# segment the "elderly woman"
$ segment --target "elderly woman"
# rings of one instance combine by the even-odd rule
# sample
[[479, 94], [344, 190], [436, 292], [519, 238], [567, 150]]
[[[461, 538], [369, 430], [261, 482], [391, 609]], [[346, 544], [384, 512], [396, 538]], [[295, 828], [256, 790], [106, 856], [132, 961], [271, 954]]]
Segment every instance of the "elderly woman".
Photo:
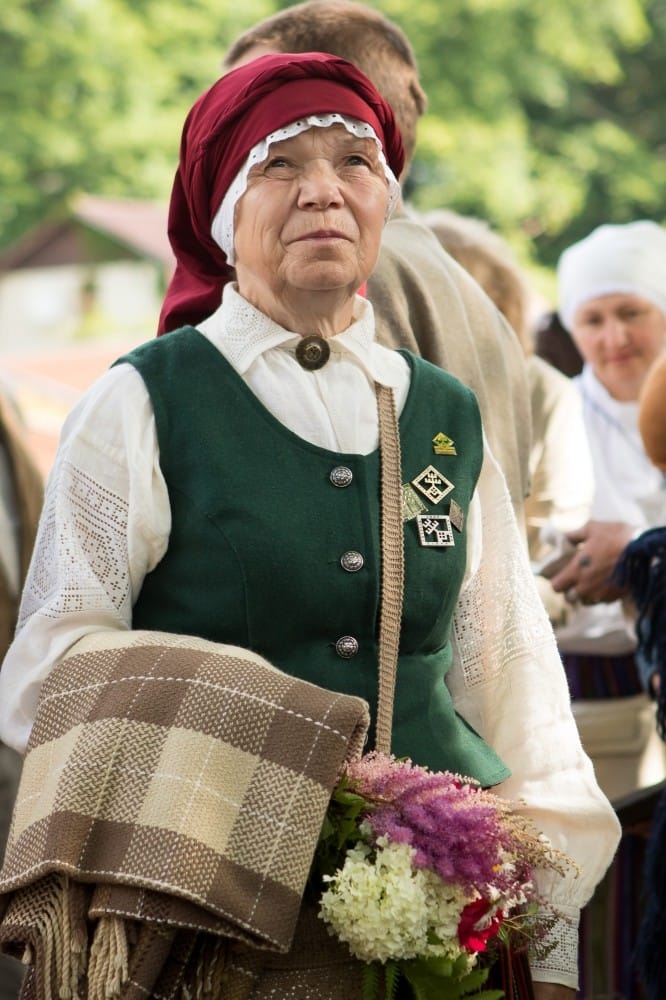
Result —
[[[18, 631], [0, 679], [0, 728], [4, 739], [25, 751], [38, 707], [40, 689], [76, 641], [103, 631], [152, 630], [197, 636], [257, 652], [285, 673], [361, 699], [371, 705], [370, 743], [428, 766], [469, 775], [514, 800], [581, 868], [580, 876], [546, 881], [542, 890], [562, 915], [551, 954], [532, 963], [536, 998], [571, 998], [576, 984], [576, 917], [612, 858], [619, 831], [578, 739], [559, 658], [532, 579], [503, 478], [484, 448], [477, 403], [469, 389], [429, 363], [375, 344], [372, 307], [358, 293], [375, 263], [383, 226], [397, 195], [403, 150], [391, 110], [360, 71], [336, 57], [268, 55], [226, 75], [197, 101], [186, 121], [168, 226], [178, 265], [160, 317], [160, 337], [123, 358], [89, 390], [67, 421], [51, 481]], [[286, 982], [269, 957], [252, 997], [360, 997], [354, 961], [326, 980], [321, 967]]]

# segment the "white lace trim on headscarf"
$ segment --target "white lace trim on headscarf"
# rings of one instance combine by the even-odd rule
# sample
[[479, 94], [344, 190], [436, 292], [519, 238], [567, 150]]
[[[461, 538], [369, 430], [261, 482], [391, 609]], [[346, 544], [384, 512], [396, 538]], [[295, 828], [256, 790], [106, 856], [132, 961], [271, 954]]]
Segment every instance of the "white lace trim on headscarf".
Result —
[[305, 116], [271, 133], [252, 148], [244, 164], [229, 187], [214, 217], [211, 228], [211, 235], [226, 255], [228, 264], [233, 267], [235, 263], [234, 244], [234, 218], [236, 204], [246, 191], [248, 175], [252, 167], [262, 162], [267, 158], [270, 146], [274, 143], [291, 138], [313, 127], [325, 128], [341, 123], [349, 133], [361, 138], [370, 138], [374, 140], [378, 149], [379, 158], [389, 185], [389, 199], [387, 208], [386, 219], [390, 217], [400, 197], [400, 185], [386, 161], [381, 143], [374, 130], [368, 123], [336, 113]]

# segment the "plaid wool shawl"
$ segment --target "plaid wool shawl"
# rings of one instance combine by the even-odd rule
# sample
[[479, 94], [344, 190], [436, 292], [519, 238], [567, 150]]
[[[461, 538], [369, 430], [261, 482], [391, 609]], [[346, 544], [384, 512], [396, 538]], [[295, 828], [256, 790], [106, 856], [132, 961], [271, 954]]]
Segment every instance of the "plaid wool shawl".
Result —
[[175, 997], [205, 981], [215, 996], [214, 981], [224, 976], [224, 953], [230, 941], [282, 953], [290, 947], [309, 870], [329, 798], [342, 762], [360, 753], [368, 723], [368, 707], [360, 699], [328, 691], [280, 672], [258, 656], [244, 650], [185, 636], [138, 631], [97, 633], [79, 641], [46, 680], [26, 756], [4, 865], [0, 873], [0, 948], [30, 963], [24, 997]]

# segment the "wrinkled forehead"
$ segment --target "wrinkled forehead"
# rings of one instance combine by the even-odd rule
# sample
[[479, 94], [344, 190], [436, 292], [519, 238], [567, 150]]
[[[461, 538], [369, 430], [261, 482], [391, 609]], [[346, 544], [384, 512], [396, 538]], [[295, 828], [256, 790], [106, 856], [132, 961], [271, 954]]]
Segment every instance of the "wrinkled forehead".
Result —
[[312, 125], [305, 130], [292, 135], [288, 138], [277, 138], [273, 135], [266, 142], [267, 151], [272, 155], [297, 147], [307, 148], [308, 146], [335, 149], [363, 149], [370, 154], [378, 154], [381, 150], [381, 146], [376, 136], [369, 125], [367, 134], [362, 134], [365, 129], [359, 128], [356, 133], [347, 128], [345, 124], [335, 122], [325, 127], [317, 127]]
[[270, 133], [251, 149], [244, 165], [247, 168], [264, 161], [270, 150], [274, 151], [274, 147], [287, 143], [304, 134], [313, 141], [321, 140], [330, 142], [347, 140], [350, 144], [357, 140], [367, 140], [372, 143], [382, 164], [386, 166], [386, 161], [380, 140], [371, 124], [361, 120], [337, 113], [308, 115]]

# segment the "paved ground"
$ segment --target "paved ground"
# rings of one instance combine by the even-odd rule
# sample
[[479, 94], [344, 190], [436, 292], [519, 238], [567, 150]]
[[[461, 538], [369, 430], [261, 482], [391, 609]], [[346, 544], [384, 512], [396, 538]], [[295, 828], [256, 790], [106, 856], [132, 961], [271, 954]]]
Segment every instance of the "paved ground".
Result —
[[62, 424], [68, 412], [86, 388], [111, 365], [116, 358], [136, 344], [125, 339], [92, 346], [71, 347], [52, 354], [13, 355], [0, 359], [0, 382], [13, 393], [25, 417], [29, 443], [40, 468], [46, 476], [50, 469], [55, 453]]

